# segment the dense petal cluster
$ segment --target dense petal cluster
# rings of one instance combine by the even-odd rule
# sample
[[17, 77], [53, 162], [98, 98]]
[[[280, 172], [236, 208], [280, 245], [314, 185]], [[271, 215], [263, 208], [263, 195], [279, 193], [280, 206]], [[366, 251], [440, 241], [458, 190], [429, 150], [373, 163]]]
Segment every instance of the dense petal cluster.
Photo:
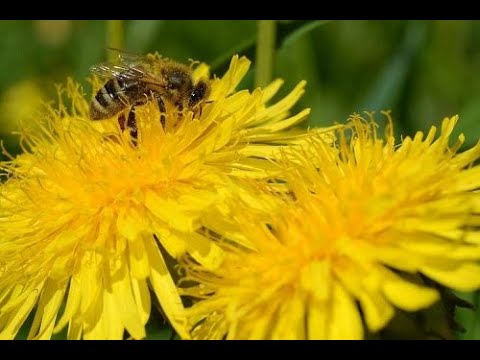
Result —
[[[73, 80], [61, 91], [61, 104], [37, 123], [34, 131], [24, 130], [22, 141], [24, 154], [0, 165], [8, 176], [0, 188], [0, 338], [14, 338], [30, 313], [36, 310], [29, 338], [44, 339], [68, 326], [68, 339], [122, 339], [126, 332], [135, 339], [145, 338], [145, 325], [150, 316], [151, 292], [158, 299], [170, 322], [181, 337], [188, 338], [182, 302], [162, 255], [161, 247], [174, 258], [187, 252], [206, 268], [215, 269], [222, 262], [222, 249], [196, 232], [202, 227], [202, 216], [221, 204], [231, 194], [242, 194], [241, 188], [235, 185], [238, 178], [260, 178], [270, 175], [269, 170], [274, 168], [269, 158], [278, 152], [278, 144], [286, 144], [293, 135], [287, 130], [305, 118], [309, 109], [289, 117], [289, 110], [303, 93], [304, 82], [300, 83], [288, 96], [271, 106], [266, 105], [283, 83], [279, 79], [264, 89], [234, 91], [249, 68], [249, 60], [235, 56], [224, 77], [211, 79], [211, 93], [200, 114], [185, 112], [181, 117], [175, 107], [167, 107], [165, 128], [161, 125], [158, 106], [152, 101], [137, 109], [138, 142], [133, 144], [128, 131], [121, 132], [116, 117], [95, 123], [89, 119], [89, 102]], [[208, 77], [208, 67], [201, 65], [195, 69], [194, 77]]]
[[[223, 265], [211, 272], [187, 256], [184, 262], [187, 284], [193, 281], [198, 285], [183, 288], [183, 294], [198, 300], [188, 311], [193, 338], [201, 339], [362, 339], [365, 335], [364, 323], [371, 333], [384, 328], [393, 316], [396, 308], [413, 312], [428, 307], [439, 299], [439, 293], [422, 280], [426, 278], [455, 290], [468, 291], [480, 288], [480, 227], [480, 166], [474, 164], [480, 157], [480, 144], [459, 154], [464, 135], [451, 144], [452, 133], [458, 118], [444, 119], [439, 136], [435, 126], [425, 135], [419, 131], [413, 138], [406, 137], [396, 144], [391, 126], [384, 139], [378, 136], [375, 124], [355, 114], [347, 127], [338, 130], [334, 147], [317, 135], [312, 135], [308, 144], [299, 148], [285, 150], [281, 159], [282, 183], [287, 183], [288, 192], [271, 191], [271, 197], [283, 201], [282, 210], [269, 216], [236, 203], [235, 214], [224, 230], [216, 229], [214, 236], [225, 249]], [[230, 240], [236, 236], [243, 240], [241, 247]]]

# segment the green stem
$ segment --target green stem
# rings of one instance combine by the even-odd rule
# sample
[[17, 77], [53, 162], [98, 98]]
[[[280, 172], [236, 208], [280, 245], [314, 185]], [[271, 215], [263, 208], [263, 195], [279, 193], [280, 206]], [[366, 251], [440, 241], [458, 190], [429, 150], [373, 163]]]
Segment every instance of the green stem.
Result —
[[[107, 48], [112, 48], [116, 49], [123, 50], [124, 46], [124, 20], [107, 20], [107, 29], [106, 40]], [[107, 50], [107, 58], [110, 60], [114, 60], [117, 55], [113, 52]]]
[[258, 30], [257, 34], [255, 74], [255, 87], [261, 87], [266, 85], [271, 81], [273, 72], [273, 62], [275, 46], [276, 30], [276, 25], [275, 20], [259, 20], [257, 23]]

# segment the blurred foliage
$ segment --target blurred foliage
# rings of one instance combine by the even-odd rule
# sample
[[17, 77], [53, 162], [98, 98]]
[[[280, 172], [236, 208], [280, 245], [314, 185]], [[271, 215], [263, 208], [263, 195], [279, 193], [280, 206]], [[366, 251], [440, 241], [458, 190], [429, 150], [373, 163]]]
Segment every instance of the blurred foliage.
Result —
[[[426, 131], [431, 125], [438, 125], [443, 117], [459, 114], [461, 119], [458, 131], [466, 133], [468, 145], [477, 142], [480, 136], [480, 126], [476, 125], [480, 118], [480, 21], [467, 20], [451, 21], [418, 20], [370, 21], [301, 21], [286, 20], [277, 22], [277, 36], [273, 75], [286, 79], [281, 94], [285, 94], [302, 79], [308, 80], [307, 91], [296, 108], [312, 107], [312, 114], [306, 126], [321, 126], [344, 121], [352, 112], [392, 110], [397, 134], [411, 135], [418, 130]], [[11, 154], [19, 153], [17, 136], [10, 134], [39, 107], [41, 99], [56, 99], [55, 83], [63, 83], [69, 75], [81, 81], [89, 92], [86, 80], [91, 65], [106, 60], [107, 37], [113, 34], [106, 20], [33, 20], [23, 21], [5, 20], [0, 22], [0, 53], [0, 136]], [[123, 27], [125, 50], [136, 53], [158, 52], [165, 56], [184, 62], [191, 58], [210, 63], [217, 76], [222, 74], [233, 53], [247, 54], [254, 62], [255, 43], [257, 26], [255, 21], [155, 20], [125, 20]], [[462, 338], [480, 339], [480, 316], [478, 312], [479, 294], [463, 294], [465, 299], [477, 305], [476, 313], [466, 310], [460, 310], [458, 316], [466, 331]], [[253, 70], [240, 86], [252, 88], [253, 84]], [[166, 338], [162, 329], [153, 338]], [[384, 121], [379, 114], [376, 120]]]
[[[392, 109], [398, 133], [411, 134], [417, 130], [425, 130], [445, 117], [458, 113], [461, 117], [460, 130], [468, 134], [467, 141], [475, 143], [480, 134], [476, 120], [480, 115], [480, 21], [461, 20], [457, 21], [402, 21], [289, 21], [278, 22], [274, 76], [285, 78], [284, 94], [302, 79], [308, 80], [308, 88], [298, 107], [313, 107], [309, 125], [326, 125], [342, 120], [355, 111]], [[0, 21], [0, 31], [8, 36], [0, 37], [0, 103], [4, 105], [10, 101], [12, 92], [23, 98], [27, 108], [32, 88], [40, 89], [38, 96], [55, 99], [54, 83], [62, 83], [68, 75], [82, 81], [88, 75], [90, 65], [106, 60], [108, 26], [105, 20], [52, 20], [18, 21]], [[256, 35], [256, 22], [252, 20], [239, 21], [171, 20], [124, 20], [125, 50], [137, 53], [157, 52], [185, 63], [190, 58], [211, 63], [214, 71], [221, 75], [233, 52], [247, 54], [253, 61]], [[9, 111], [0, 111], [1, 136], [10, 141], [9, 134], [15, 125], [10, 106]], [[242, 85], [250, 88], [253, 84], [253, 71]], [[28, 82], [31, 91], [22, 92], [14, 89]], [[26, 111], [19, 109], [19, 119]]]

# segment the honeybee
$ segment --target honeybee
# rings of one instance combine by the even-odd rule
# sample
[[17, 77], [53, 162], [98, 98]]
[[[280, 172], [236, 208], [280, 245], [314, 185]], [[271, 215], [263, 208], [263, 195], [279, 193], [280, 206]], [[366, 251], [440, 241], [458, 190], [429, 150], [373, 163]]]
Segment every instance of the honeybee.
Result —
[[92, 120], [99, 120], [109, 118], [129, 107], [130, 109], [127, 120], [122, 113], [118, 119], [119, 124], [122, 131], [128, 128], [133, 139], [137, 140], [138, 134], [135, 116], [135, 107], [146, 104], [149, 100], [153, 99], [158, 103], [160, 114], [160, 122], [165, 128], [165, 101], [171, 102], [181, 112], [185, 109], [195, 110], [208, 95], [210, 89], [207, 81], [201, 80], [195, 83], [192, 77], [192, 68], [185, 65], [168, 59], [150, 57], [119, 52], [118, 61], [114, 63], [106, 63], [92, 66], [90, 70], [98, 76], [108, 80], [96, 94], [90, 105], [90, 116]]

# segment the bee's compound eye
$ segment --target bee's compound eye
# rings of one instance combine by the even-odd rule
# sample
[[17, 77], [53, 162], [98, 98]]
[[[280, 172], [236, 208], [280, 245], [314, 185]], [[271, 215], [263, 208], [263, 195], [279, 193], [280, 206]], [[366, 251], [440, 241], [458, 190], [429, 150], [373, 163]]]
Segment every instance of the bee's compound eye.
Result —
[[194, 90], [193, 90], [190, 97], [191, 101], [195, 103], [199, 100], [201, 96], [200, 92], [196, 89]]
[[206, 84], [203, 82], [199, 82], [195, 87], [192, 92], [191, 92], [189, 101], [190, 105], [194, 105], [204, 98], [206, 93]]

